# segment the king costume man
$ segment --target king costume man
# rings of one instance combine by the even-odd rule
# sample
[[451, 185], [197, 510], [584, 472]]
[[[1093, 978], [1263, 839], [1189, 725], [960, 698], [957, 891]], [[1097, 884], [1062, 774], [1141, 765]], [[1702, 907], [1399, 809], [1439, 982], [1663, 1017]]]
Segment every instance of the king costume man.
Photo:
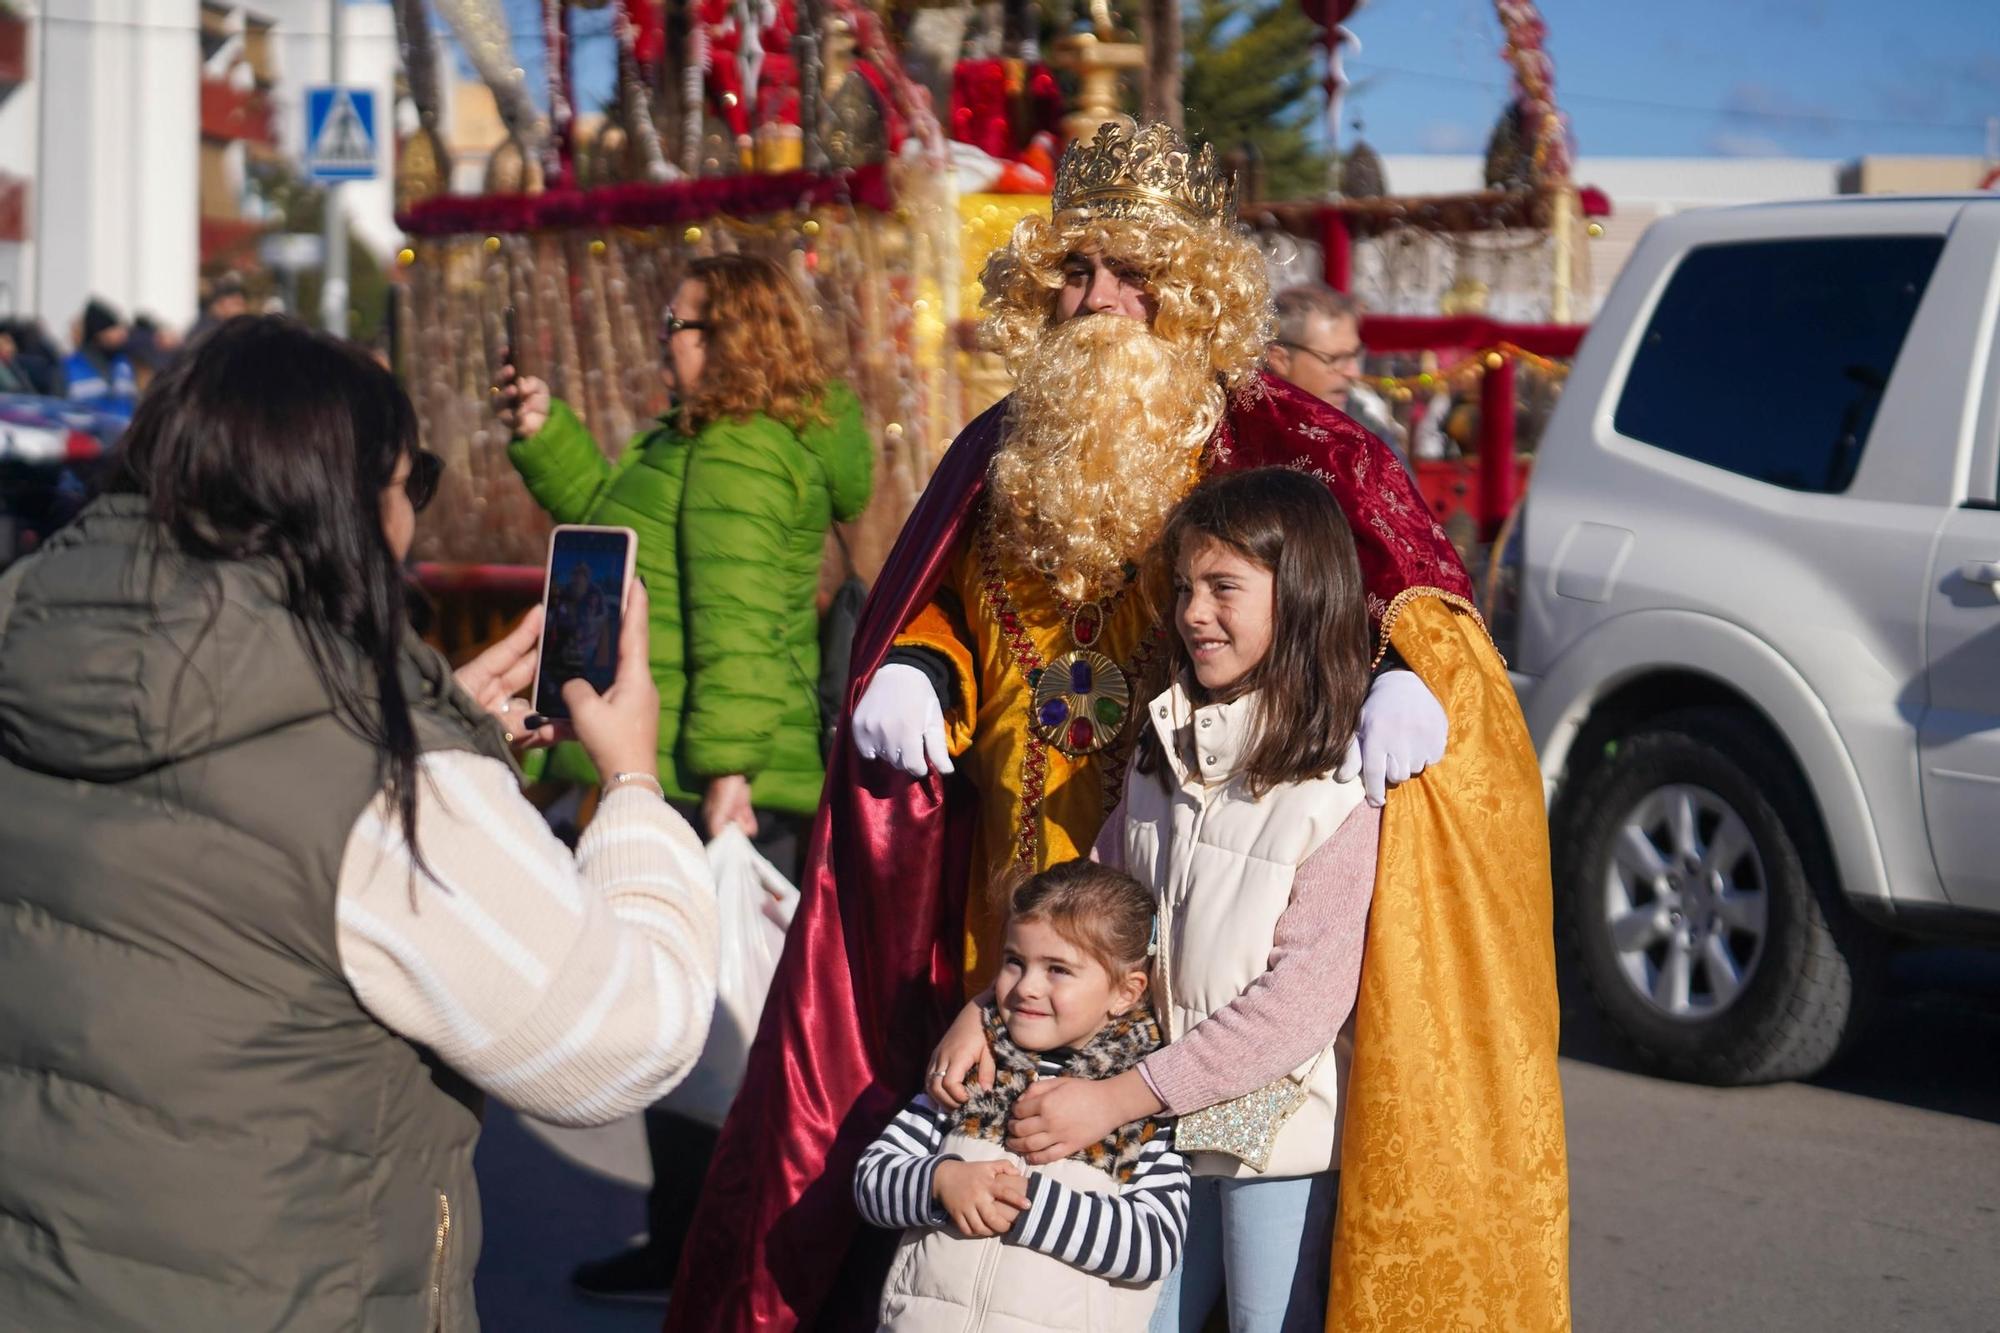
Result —
[[1365, 948], [1343, 1142], [1328, 1329], [1568, 1329], [1568, 1193], [1560, 1095], [1547, 834], [1539, 770], [1505, 671], [1470, 600], [1469, 578], [1395, 456], [1347, 417], [1261, 370], [1272, 310], [1261, 256], [1236, 224], [1232, 184], [1166, 126], [1110, 123], [1063, 155], [1049, 219], [1027, 218], [986, 267], [984, 340], [1008, 360], [1016, 392], [969, 425], [943, 460], [889, 558], [858, 631], [842, 737], [868, 740], [837, 746], [809, 852], [800, 908], [675, 1281], [668, 1330], [869, 1327], [894, 1236], [859, 1228], [849, 1189], [856, 1158], [923, 1080], [925, 1059], [964, 999], [994, 972], [1002, 908], [988, 888], [1014, 862], [1038, 868], [1086, 853], [1120, 793], [1134, 731], [1130, 716], [1166, 626], [1136, 577], [1171, 507], [1207, 473], [1272, 464], [1301, 468], [1329, 486], [1356, 535], [1379, 652], [1420, 677], [1449, 719], [1449, 752], [1389, 798]]

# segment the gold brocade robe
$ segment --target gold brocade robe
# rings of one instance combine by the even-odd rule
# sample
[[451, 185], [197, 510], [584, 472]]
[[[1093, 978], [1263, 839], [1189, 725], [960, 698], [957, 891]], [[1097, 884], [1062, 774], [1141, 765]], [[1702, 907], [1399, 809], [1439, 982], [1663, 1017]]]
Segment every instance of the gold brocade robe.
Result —
[[1139, 697], [1151, 656], [1159, 645], [1158, 618], [1148, 612], [1136, 584], [1111, 601], [1090, 648], [1120, 666], [1132, 695], [1118, 741], [1094, 753], [1071, 756], [1042, 740], [1033, 727], [1033, 672], [1078, 646], [1073, 639], [1070, 617], [1045, 579], [1008, 565], [990, 543], [989, 524], [982, 515], [955, 556], [937, 593], [898, 637], [898, 644], [933, 649], [950, 660], [958, 688], [957, 706], [946, 712], [946, 731], [954, 763], [967, 771], [978, 793], [979, 815], [967, 891], [966, 985], [974, 994], [992, 980], [1005, 910], [992, 888], [1012, 862], [1037, 870], [1088, 853], [1104, 820], [1118, 800], [1135, 730], [1129, 717], [1147, 701]]

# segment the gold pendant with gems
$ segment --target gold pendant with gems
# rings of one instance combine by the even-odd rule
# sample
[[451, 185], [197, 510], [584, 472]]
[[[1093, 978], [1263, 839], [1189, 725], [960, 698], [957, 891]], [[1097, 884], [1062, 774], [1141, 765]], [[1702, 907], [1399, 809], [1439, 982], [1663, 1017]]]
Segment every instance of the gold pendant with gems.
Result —
[[1130, 713], [1132, 691], [1125, 673], [1113, 660], [1093, 648], [1102, 637], [1109, 614], [1101, 602], [1085, 602], [1070, 613], [1070, 636], [1076, 647], [1045, 664], [1034, 681], [1033, 726], [1039, 738], [1072, 758], [1102, 751], [1114, 743], [1123, 730]]

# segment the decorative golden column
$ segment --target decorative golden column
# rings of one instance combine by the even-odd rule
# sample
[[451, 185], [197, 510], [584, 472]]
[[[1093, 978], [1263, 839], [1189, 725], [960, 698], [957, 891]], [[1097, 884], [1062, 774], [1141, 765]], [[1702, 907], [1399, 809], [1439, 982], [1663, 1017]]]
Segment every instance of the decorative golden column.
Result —
[[1566, 178], [1554, 186], [1550, 203], [1549, 217], [1552, 245], [1552, 294], [1550, 318], [1553, 323], [1566, 324], [1573, 319], [1573, 289], [1575, 284], [1578, 248], [1576, 234], [1580, 219], [1577, 192]]
[[394, 190], [396, 211], [405, 212], [414, 204], [447, 192], [449, 188], [451, 165], [449, 155], [437, 133], [427, 126], [421, 126], [402, 139], [397, 152]]
[[1145, 48], [1135, 42], [1118, 40], [1106, 0], [1094, 0], [1091, 5], [1093, 29], [1070, 33], [1051, 43], [1050, 64], [1076, 73], [1079, 85], [1070, 113], [1062, 119], [1065, 142], [1089, 142], [1103, 123], [1116, 119], [1131, 127], [1132, 121], [1124, 114], [1119, 78], [1123, 71], [1144, 69], [1146, 62]]

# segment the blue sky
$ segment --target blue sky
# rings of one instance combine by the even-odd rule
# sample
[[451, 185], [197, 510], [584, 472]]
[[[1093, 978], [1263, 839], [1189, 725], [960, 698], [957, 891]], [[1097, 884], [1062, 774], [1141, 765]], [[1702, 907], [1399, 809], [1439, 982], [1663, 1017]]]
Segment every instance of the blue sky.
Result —
[[[1976, 155], [1985, 150], [1987, 119], [2000, 115], [2000, 0], [1651, 0], [1540, 0], [1557, 69], [1557, 90], [1583, 155], [1792, 155], [1848, 159], [1871, 153]], [[1491, 0], [1369, 0], [1350, 22], [1363, 50], [1349, 57], [1347, 120], [1362, 119], [1366, 139], [1386, 153], [1479, 151], [1505, 100], [1508, 76], [1498, 54], [1501, 39]], [[589, 108], [611, 92], [609, 9], [572, 12], [578, 31], [578, 101]], [[524, 64], [538, 74], [538, 0], [506, 0]]]
[[[1560, 103], [1568, 113], [1581, 155], [1793, 155], [1847, 159], [1871, 153], [1978, 155], [1985, 149], [1987, 117], [2000, 116], [2000, 0], [1908, 0], [1871, 4], [1855, 0], [1542, 0]], [[1346, 120], [1362, 119], [1366, 138], [1384, 153], [1480, 150], [1505, 97], [1507, 73], [1498, 55], [1500, 31], [1490, 0], [1370, 0], [1349, 22], [1364, 48], [1346, 62], [1352, 83]]]

